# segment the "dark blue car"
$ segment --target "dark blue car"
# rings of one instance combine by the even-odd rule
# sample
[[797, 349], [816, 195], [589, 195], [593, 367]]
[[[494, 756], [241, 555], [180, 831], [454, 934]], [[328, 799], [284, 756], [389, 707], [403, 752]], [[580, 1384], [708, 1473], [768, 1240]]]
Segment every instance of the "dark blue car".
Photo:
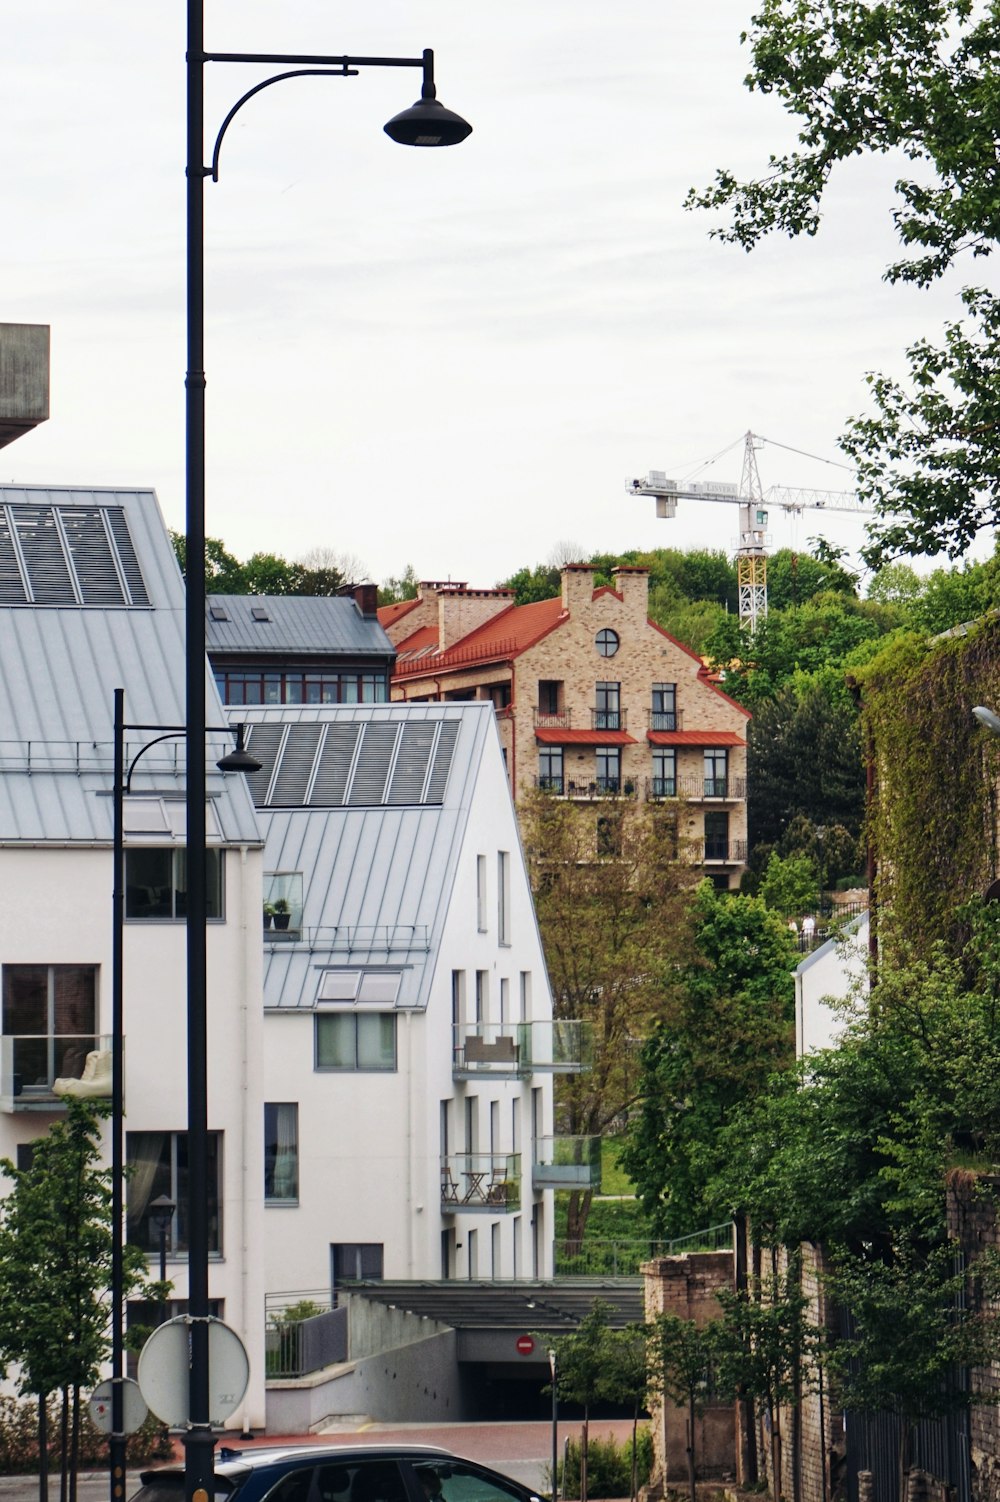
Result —
[[[215, 1497], [242, 1502], [351, 1502], [539, 1502], [537, 1495], [517, 1482], [480, 1465], [428, 1446], [308, 1446], [219, 1451], [216, 1458]], [[183, 1464], [142, 1472], [140, 1487], [131, 1502], [182, 1502], [185, 1493]]]

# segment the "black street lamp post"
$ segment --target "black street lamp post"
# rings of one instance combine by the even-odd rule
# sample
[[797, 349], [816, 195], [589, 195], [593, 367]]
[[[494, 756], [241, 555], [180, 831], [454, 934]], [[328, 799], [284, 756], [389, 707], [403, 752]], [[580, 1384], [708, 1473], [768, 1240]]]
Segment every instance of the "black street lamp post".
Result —
[[148, 1209], [159, 1236], [159, 1281], [161, 1285], [160, 1307], [158, 1324], [163, 1324], [166, 1316], [166, 1264], [167, 1238], [176, 1208], [175, 1202], [165, 1195], [161, 1195], [150, 1202]]
[[[347, 78], [368, 67], [421, 68], [421, 99], [386, 123], [385, 132], [400, 144], [431, 147], [457, 144], [471, 132], [469, 124], [436, 100], [432, 51], [426, 49], [420, 58], [206, 52], [204, 42], [204, 0], [187, 0], [187, 240], [186, 509], [186, 649], [188, 911], [187, 916], [187, 1058], [189, 1186], [188, 1219], [191, 1355], [188, 1429], [185, 1433], [185, 1502], [206, 1502], [213, 1493], [213, 1436], [211, 1431], [208, 1340], [207, 1079], [205, 793], [203, 748], [205, 732], [205, 380], [204, 357], [204, 179], [217, 180], [222, 137], [237, 110], [262, 88], [305, 73]], [[283, 71], [246, 92], [227, 115], [216, 139], [210, 168], [204, 165], [204, 68], [207, 62], [278, 65]]]
[[[109, 1444], [110, 1502], [124, 1502], [126, 1461], [126, 1436], [124, 1432], [124, 1082], [124, 950], [125, 878], [124, 804], [136, 765], [142, 756], [158, 743], [187, 736], [185, 727], [125, 723], [125, 691], [119, 687], [114, 692], [112, 1011], [112, 1112], [111, 1151], [112, 1233], [111, 1306], [112, 1430]], [[221, 771], [253, 772], [261, 765], [244, 750], [244, 724], [219, 730], [219, 735], [236, 735], [236, 748], [216, 763]], [[138, 749], [126, 768], [126, 732], [159, 732]], [[205, 729], [196, 762], [203, 788], [205, 784], [204, 745]], [[161, 1233], [161, 1282], [165, 1279], [165, 1248]], [[171, 1202], [164, 1199], [161, 1211]], [[202, 878], [203, 911], [205, 888]], [[203, 842], [201, 865], [205, 862]], [[170, 1216], [176, 1207], [170, 1204]]]

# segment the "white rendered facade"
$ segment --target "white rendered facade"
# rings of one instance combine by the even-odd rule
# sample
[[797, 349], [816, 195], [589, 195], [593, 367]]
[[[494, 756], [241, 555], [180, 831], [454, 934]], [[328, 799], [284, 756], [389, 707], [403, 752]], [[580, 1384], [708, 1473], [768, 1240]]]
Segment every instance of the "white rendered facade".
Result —
[[[265, 892], [272, 873], [302, 877], [301, 909], [294, 903], [292, 935], [265, 933], [263, 1099], [273, 1106], [294, 1107], [298, 1181], [272, 1184], [264, 1209], [266, 1280], [269, 1296], [327, 1290], [342, 1278], [360, 1275], [404, 1279], [532, 1277], [551, 1275], [552, 1191], [532, 1192], [533, 1141], [552, 1132], [552, 1069], [524, 1067], [527, 1053], [551, 1062], [551, 995], [492, 708], [486, 704], [240, 712], [250, 724], [373, 725], [390, 734], [408, 724], [428, 730], [448, 723], [456, 737], [440, 804], [354, 807], [257, 807], [265, 835]], [[371, 1067], [326, 1067], [321, 1057], [323, 1028], [372, 1027], [375, 1014], [384, 1018], [385, 1052]], [[365, 987], [382, 1000], [364, 1001]]]

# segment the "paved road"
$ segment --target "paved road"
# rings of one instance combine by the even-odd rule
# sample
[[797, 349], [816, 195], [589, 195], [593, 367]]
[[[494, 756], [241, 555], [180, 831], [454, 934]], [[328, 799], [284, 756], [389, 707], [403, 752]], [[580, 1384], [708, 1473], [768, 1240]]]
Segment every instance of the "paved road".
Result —
[[[418, 1424], [399, 1425], [365, 1422], [355, 1428], [335, 1427], [320, 1436], [266, 1436], [252, 1444], [301, 1443], [340, 1445], [362, 1442], [391, 1443], [420, 1443], [438, 1446], [490, 1466], [530, 1486], [541, 1487], [551, 1456], [551, 1426], [547, 1423], [477, 1423], [440, 1425]], [[39, 1502], [38, 1477], [0, 1477], [0, 1502]], [[78, 1502], [108, 1502], [110, 1491], [108, 1473], [86, 1472], [78, 1478]], [[615, 1435], [620, 1442], [631, 1434], [631, 1424], [629, 1420], [591, 1421], [591, 1436]], [[579, 1434], [579, 1421], [559, 1424], [559, 1444]], [[50, 1479], [49, 1502], [59, 1502], [58, 1476]], [[139, 1479], [132, 1475], [126, 1492], [131, 1496]]]

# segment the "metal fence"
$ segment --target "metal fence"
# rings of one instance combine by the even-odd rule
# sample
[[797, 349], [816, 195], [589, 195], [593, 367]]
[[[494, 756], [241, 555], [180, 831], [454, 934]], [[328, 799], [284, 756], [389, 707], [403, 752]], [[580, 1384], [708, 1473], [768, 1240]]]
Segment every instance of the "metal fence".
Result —
[[555, 1275], [564, 1277], [601, 1275], [637, 1277], [642, 1264], [652, 1259], [694, 1252], [729, 1250], [733, 1247], [733, 1227], [730, 1221], [678, 1238], [659, 1240], [579, 1240], [557, 1239], [553, 1244], [553, 1266]]

